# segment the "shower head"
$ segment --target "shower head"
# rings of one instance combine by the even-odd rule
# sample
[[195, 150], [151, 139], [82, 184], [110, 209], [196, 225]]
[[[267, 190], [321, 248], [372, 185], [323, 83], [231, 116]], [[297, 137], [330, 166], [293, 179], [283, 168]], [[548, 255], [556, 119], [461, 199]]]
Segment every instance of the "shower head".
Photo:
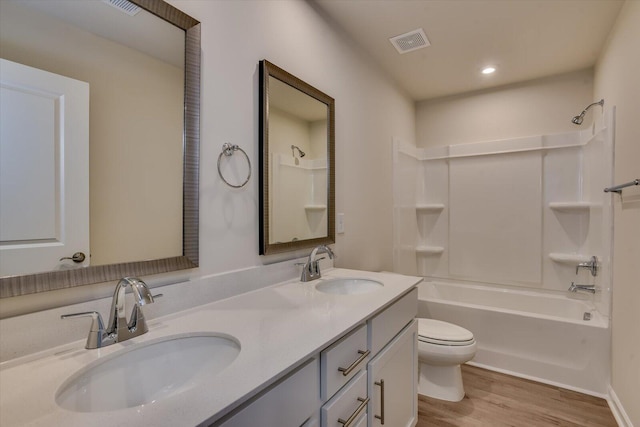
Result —
[[577, 125], [581, 125], [583, 122], [584, 117], [587, 111], [591, 107], [595, 105], [598, 105], [603, 106], [604, 104], [604, 99], [599, 100], [601, 101], [595, 102], [587, 106], [579, 115], [572, 118], [572, 123]]
[[583, 121], [584, 114], [581, 114], [581, 115], [573, 117], [572, 119], [572, 123], [577, 125], [581, 125]]
[[292, 154], [295, 158], [295, 150], [297, 150], [301, 159], [303, 157], [307, 154], [301, 150], [298, 146], [292, 145], [291, 144]]

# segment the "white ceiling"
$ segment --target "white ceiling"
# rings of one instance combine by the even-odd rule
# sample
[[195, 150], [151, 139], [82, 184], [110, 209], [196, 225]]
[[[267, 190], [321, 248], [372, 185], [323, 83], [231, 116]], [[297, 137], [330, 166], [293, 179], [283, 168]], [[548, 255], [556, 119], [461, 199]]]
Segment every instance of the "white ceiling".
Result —
[[[372, 57], [415, 101], [478, 90], [588, 68], [594, 65], [619, 12], [624, 0], [311, 0], [312, 4], [338, 26]], [[422, 27], [432, 46], [400, 55], [387, 39]], [[479, 73], [487, 65], [494, 65], [498, 70], [490, 76]]]

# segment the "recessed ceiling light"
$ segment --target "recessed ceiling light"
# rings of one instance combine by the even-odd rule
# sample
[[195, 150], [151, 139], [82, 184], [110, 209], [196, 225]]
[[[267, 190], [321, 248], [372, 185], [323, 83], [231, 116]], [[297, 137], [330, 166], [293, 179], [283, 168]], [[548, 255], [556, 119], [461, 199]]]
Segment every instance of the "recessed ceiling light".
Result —
[[491, 74], [495, 72], [497, 68], [489, 66], [484, 68], [483, 67], [482, 72], [481, 70], [482, 74]]

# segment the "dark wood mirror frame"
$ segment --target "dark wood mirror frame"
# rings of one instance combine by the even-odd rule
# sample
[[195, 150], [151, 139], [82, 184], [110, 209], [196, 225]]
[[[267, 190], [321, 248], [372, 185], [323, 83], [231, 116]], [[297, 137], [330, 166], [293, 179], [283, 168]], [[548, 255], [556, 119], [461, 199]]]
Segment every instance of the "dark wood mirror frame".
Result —
[[200, 133], [200, 22], [162, 0], [130, 0], [130, 1], [162, 19], [184, 30], [185, 34], [185, 69], [183, 175], [183, 252], [182, 256], [154, 260], [87, 267], [79, 269], [63, 270], [27, 275], [0, 278], [0, 298], [5, 298], [115, 280], [127, 276], [143, 276], [193, 268], [197, 267], [199, 262], [199, 155]]
[[[314, 247], [320, 244], [330, 244], [335, 243], [335, 100], [331, 97], [291, 74], [266, 60], [261, 60], [259, 66], [259, 176], [260, 180], [259, 209], [259, 255], [267, 255]], [[269, 221], [269, 173], [269, 76], [275, 78], [327, 105], [327, 198], [327, 223], [328, 227], [327, 236], [281, 243], [269, 243], [270, 230]]]

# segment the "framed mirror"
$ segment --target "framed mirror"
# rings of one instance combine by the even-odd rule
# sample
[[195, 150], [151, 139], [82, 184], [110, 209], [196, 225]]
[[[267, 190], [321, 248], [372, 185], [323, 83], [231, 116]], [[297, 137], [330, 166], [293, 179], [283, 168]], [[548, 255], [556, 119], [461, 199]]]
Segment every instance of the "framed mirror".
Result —
[[[78, 2], [71, 0], [10, 0], [2, 2], [1, 49], [2, 58], [31, 70], [84, 83], [89, 97], [88, 120], [86, 170], [78, 179], [59, 178], [72, 163], [66, 129], [63, 137], [53, 133], [51, 159], [54, 164], [53, 181], [52, 223], [50, 237], [20, 240], [12, 238], [13, 226], [3, 227], [0, 255], [28, 246], [62, 246], [68, 239], [63, 232], [82, 227], [75, 210], [63, 205], [65, 196], [74, 191], [70, 183], [81, 181], [85, 183], [89, 206], [81, 208], [89, 211], [90, 243], [84, 261], [70, 260], [76, 250], [70, 247], [64, 257], [55, 257], [47, 270], [0, 272], [0, 297], [4, 298], [115, 280], [125, 276], [143, 276], [198, 267], [199, 258], [199, 205], [200, 22], [161, 0], [99, 1]], [[52, 103], [53, 130], [59, 129], [58, 118], [66, 115], [68, 104], [54, 99]], [[2, 185], [16, 194], [16, 200], [29, 199], [29, 191], [3, 176]], [[3, 149], [11, 144], [3, 126]], [[33, 256], [29, 253], [21, 257], [30, 265]], [[13, 88], [3, 82], [2, 90]], [[72, 212], [68, 219], [60, 212]], [[141, 64], [142, 68], [134, 69], [131, 64]], [[171, 229], [170, 233], [164, 233], [160, 228]], [[170, 131], [163, 126], [172, 123]], [[6, 75], [3, 61], [2, 78]], [[156, 228], [147, 227], [155, 221]]]
[[335, 102], [333, 98], [264, 59], [260, 64], [259, 134], [260, 156], [260, 231], [259, 254], [265, 255], [313, 247], [317, 245], [335, 243]]

